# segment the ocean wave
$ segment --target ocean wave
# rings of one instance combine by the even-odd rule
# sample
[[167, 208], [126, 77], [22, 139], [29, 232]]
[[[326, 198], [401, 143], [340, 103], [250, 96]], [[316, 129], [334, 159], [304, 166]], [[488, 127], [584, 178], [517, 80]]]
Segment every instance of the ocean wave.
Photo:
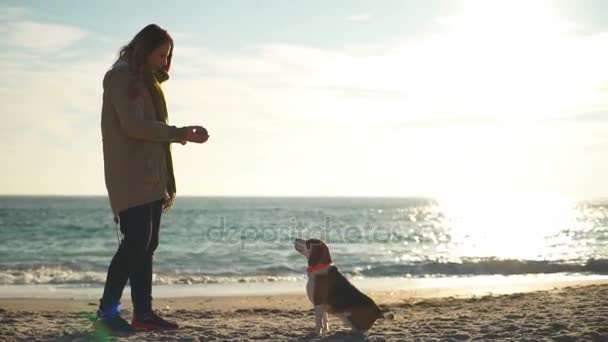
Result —
[[[0, 269], [0, 285], [28, 285], [49, 284], [58, 285], [62, 284], [69, 285], [104, 285], [106, 278], [106, 273], [94, 271], [83, 271], [60, 267], [39, 267], [34, 269], [26, 269], [22, 268], [14, 269]], [[156, 285], [182, 285], [205, 284], [238, 283], [252, 283], [286, 281], [295, 281], [304, 279], [304, 275], [300, 276], [258, 275], [239, 275], [235, 274], [229, 275], [180, 274], [172, 274], [154, 273], [152, 282]]]
[[446, 262], [424, 261], [406, 264], [379, 265], [363, 268], [357, 268], [351, 273], [369, 277], [388, 276], [413, 276], [417, 277], [431, 275], [453, 276], [482, 275], [507, 275], [530, 274], [553, 273], [583, 273], [585, 272], [603, 274], [608, 273], [608, 260], [597, 260], [591, 259], [584, 263], [559, 262], [555, 261], [517, 260], [504, 260], [489, 258], [491, 259], [470, 260], [466, 260], [459, 262]]
[[[511, 275], [561, 273], [581, 273], [608, 274], [608, 259], [591, 259], [582, 264], [576, 263], [541, 261], [509, 260], [486, 259], [457, 262], [438, 262], [432, 261], [400, 264], [348, 267], [341, 268], [342, 272], [349, 276], [364, 277], [419, 277], [442, 276]], [[13, 265], [8, 267], [0, 265], [0, 285], [33, 285], [37, 284], [70, 285], [104, 285], [106, 277], [106, 272], [84, 270], [67, 266], [42, 266], [26, 267]], [[256, 283], [284, 281], [289, 282], [304, 280], [306, 276], [303, 271], [299, 275], [295, 269], [281, 266], [261, 268], [250, 274], [240, 274], [236, 272], [217, 274], [189, 273], [154, 273], [153, 278], [154, 285], [186, 285], [236, 283]]]

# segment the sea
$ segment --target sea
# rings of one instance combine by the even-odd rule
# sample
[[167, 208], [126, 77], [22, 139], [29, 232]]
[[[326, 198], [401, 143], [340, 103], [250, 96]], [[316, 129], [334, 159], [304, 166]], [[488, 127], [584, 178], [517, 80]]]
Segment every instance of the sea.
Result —
[[[294, 250], [294, 239], [320, 238], [329, 245], [333, 261], [346, 276], [359, 283], [372, 284], [377, 280], [398, 287], [406, 281], [424, 280], [431, 283], [437, 279], [466, 279], [473, 284], [478, 277], [500, 277], [505, 280], [533, 276], [572, 276], [597, 279], [608, 276], [608, 201], [600, 200], [583, 201], [557, 197], [512, 195], [498, 196], [453, 196], [439, 199], [421, 198], [179, 197], [171, 210], [163, 215], [160, 233], [160, 243], [154, 257], [154, 285], [162, 293], [199, 294], [212, 289], [214, 294], [247, 293], [247, 288], [259, 293], [263, 289], [297, 289], [306, 280], [306, 260]], [[105, 280], [108, 265], [122, 238], [112, 216], [107, 197], [29, 196], [1, 196], [0, 201], [0, 297], [39, 296], [65, 294], [99, 296]]]

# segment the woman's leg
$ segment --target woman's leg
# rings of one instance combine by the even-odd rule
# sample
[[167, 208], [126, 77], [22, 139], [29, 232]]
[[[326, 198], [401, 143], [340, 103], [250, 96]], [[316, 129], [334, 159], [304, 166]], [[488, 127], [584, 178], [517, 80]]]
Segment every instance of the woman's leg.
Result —
[[141, 275], [133, 277], [133, 271], [141, 267], [144, 262], [151, 240], [153, 228], [152, 221], [152, 204], [145, 204], [139, 206], [127, 209], [119, 214], [121, 232], [125, 235], [116, 253], [113, 258], [109, 267], [103, 296], [101, 300], [100, 310], [105, 311], [113, 311], [117, 309], [127, 279], [131, 279], [131, 287], [139, 288], [144, 280], [140, 280]]
[[153, 254], [158, 245], [159, 237], [159, 232], [162, 210], [162, 200], [150, 204], [149, 209], [151, 232], [148, 244], [140, 264], [132, 271], [130, 279], [131, 283], [131, 295], [134, 307], [134, 313], [144, 313], [152, 311], [152, 287], [153, 265]]
[[134, 304], [134, 314], [132, 322], [132, 326], [138, 330], [157, 330], [178, 329], [178, 325], [174, 322], [168, 321], [161, 317], [156, 313], [152, 311], [152, 295], [153, 255], [158, 243], [159, 232], [162, 209], [162, 200], [153, 204], [150, 211], [152, 220], [151, 228], [151, 235], [146, 255], [139, 267], [135, 268], [131, 276], [131, 282], [132, 296]]

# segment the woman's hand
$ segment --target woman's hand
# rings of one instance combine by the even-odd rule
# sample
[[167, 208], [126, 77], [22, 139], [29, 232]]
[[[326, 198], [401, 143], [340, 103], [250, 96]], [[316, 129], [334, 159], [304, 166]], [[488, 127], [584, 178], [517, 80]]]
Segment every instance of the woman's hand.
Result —
[[[186, 127], [187, 130], [186, 141], [190, 142], [199, 143], [203, 143], [207, 141], [209, 137], [207, 130], [204, 127], [200, 126], [190, 126]], [[183, 145], [186, 142], [182, 142]]]

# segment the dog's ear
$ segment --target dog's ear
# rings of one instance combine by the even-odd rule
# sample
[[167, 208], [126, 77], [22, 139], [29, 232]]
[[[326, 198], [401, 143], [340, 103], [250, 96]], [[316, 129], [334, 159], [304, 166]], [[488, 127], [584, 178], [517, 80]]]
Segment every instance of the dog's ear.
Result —
[[305, 241], [306, 250], [310, 252], [312, 249], [314, 245], [322, 244], [323, 243], [321, 240], [317, 239], [309, 239]]
[[308, 266], [313, 266], [321, 264], [332, 263], [328, 248], [321, 240], [312, 239], [307, 241], [306, 246], [309, 251], [308, 262]]
[[313, 266], [318, 265], [321, 258], [323, 252], [322, 251], [323, 249], [321, 244], [317, 243], [310, 243], [312, 244], [307, 244], [307, 248], [309, 251], [308, 262], [308, 266]]

